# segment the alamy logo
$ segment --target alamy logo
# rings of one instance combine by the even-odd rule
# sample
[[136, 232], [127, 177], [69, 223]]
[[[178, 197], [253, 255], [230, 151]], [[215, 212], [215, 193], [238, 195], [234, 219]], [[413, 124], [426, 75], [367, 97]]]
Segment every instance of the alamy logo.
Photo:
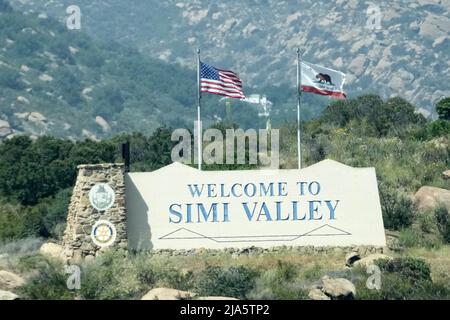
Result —
[[66, 282], [67, 288], [70, 290], [79, 290], [81, 287], [81, 270], [79, 266], [77, 265], [68, 265], [66, 266], [65, 267], [65, 273], [70, 275], [69, 276]]
[[376, 265], [369, 265], [366, 270], [368, 275], [370, 275], [366, 282], [366, 285], [368, 289], [375, 290], [380, 290], [381, 288], [381, 272], [380, 268]]
[[[273, 169], [279, 169], [279, 129], [274, 129], [269, 130], [263, 129], [258, 130], [252, 129], [245, 130], [241, 129], [227, 129], [223, 132], [217, 129], [209, 128], [203, 132], [201, 141], [206, 143], [202, 151], [202, 162], [206, 164], [246, 164], [259, 165]], [[197, 164], [198, 160], [197, 151], [192, 155], [192, 136], [188, 129], [177, 129], [172, 132], [171, 140], [179, 142], [172, 150], [171, 155], [172, 162], [180, 162], [186, 164]], [[197, 120], [194, 124], [194, 150], [198, 150], [197, 127]]]
[[69, 30], [80, 30], [81, 28], [81, 11], [79, 6], [75, 5], [70, 5], [72, 6], [67, 7], [66, 12], [69, 15], [66, 20], [66, 25]]

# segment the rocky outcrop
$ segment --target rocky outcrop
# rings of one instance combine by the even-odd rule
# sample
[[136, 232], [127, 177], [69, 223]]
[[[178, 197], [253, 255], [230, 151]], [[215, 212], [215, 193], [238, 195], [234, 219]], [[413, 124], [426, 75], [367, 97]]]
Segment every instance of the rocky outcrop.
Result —
[[40, 251], [41, 254], [52, 257], [57, 259], [62, 258], [63, 247], [60, 245], [53, 243], [48, 242], [50, 243], [45, 243], [41, 246], [39, 251]]
[[0, 118], [0, 139], [6, 138], [8, 135], [12, 134], [11, 126], [10, 125], [8, 121], [2, 120]]
[[393, 258], [389, 256], [382, 254], [372, 254], [359, 260], [354, 263], [355, 268], [356, 267], [358, 266], [363, 267], [367, 267], [374, 264], [376, 260], [392, 260]]
[[344, 278], [334, 278], [327, 276], [321, 278], [321, 283], [311, 288], [308, 295], [311, 300], [342, 300], [353, 299], [356, 294], [356, 288], [352, 282]]
[[5, 290], [13, 290], [23, 285], [25, 282], [23, 278], [13, 273], [4, 270], [0, 270], [0, 289]]
[[47, 120], [45, 116], [38, 112], [31, 112], [28, 117], [27, 120], [34, 123], [45, 123]]
[[15, 300], [19, 299], [19, 296], [13, 293], [8, 291], [0, 290], [0, 301], [11, 300]]
[[420, 188], [414, 196], [414, 202], [417, 208], [422, 212], [431, 211], [436, 209], [440, 207], [443, 207], [450, 211], [450, 190], [443, 189], [429, 186], [425, 186]]
[[194, 300], [213, 300], [211, 301], [220, 300], [239, 300], [239, 299], [231, 297], [217, 296], [208, 296], [204, 297], [198, 297]]
[[102, 129], [105, 133], [110, 131], [111, 129], [110, 125], [109, 124], [103, 117], [99, 116], [98, 115], [95, 119], [95, 121]]
[[309, 291], [308, 296], [311, 300], [331, 300], [331, 298], [324, 293], [320, 288], [313, 288]]
[[353, 299], [356, 294], [356, 289], [352, 282], [344, 278], [336, 278], [336, 279], [326, 276], [322, 277], [322, 291], [328, 296], [332, 299]]
[[143, 300], [185, 300], [190, 299], [196, 296], [196, 294], [191, 292], [167, 288], [155, 288], [151, 290], [140, 299]]
[[[115, 28], [112, 21], [104, 21], [99, 14], [103, 12], [112, 16], [123, 6], [120, 0], [111, 0], [108, 6], [102, 3], [94, 4], [91, 31], [101, 35], [106, 39], [131, 42], [141, 49], [152, 53], [152, 57], [167, 57], [166, 52], [178, 52], [174, 59], [181, 65], [193, 66], [190, 50], [177, 50], [180, 46], [191, 47], [195, 36], [195, 43], [213, 43], [207, 52], [218, 61], [225, 61], [242, 75], [250, 85], [282, 84], [290, 81], [284, 76], [292, 70], [292, 63], [282, 62], [295, 57], [295, 47], [301, 47], [305, 58], [332, 68], [339, 68], [348, 75], [348, 89], [353, 90], [371, 88], [380, 92], [382, 96], [400, 95], [417, 105], [434, 112], [434, 102], [440, 97], [450, 95], [450, 90], [442, 75], [448, 73], [450, 66], [449, 45], [450, 1], [425, 1], [420, 0], [394, 1], [386, 5], [375, 1], [371, 2], [310, 0], [286, 1], [281, 5], [276, 1], [269, 1], [262, 5], [247, 1], [231, 0], [219, 3], [203, 0], [186, 2], [175, 1], [162, 8], [157, 0], [148, 0], [129, 8], [130, 14], [140, 18], [131, 20], [121, 28]], [[145, 33], [152, 27], [150, 18], [145, 21], [146, 13], [157, 5], [161, 14], [168, 18], [158, 23], [166, 32]], [[17, 6], [40, 12], [59, 12], [55, 4], [41, 4], [37, 1], [15, 1]], [[366, 12], [372, 6], [378, 7], [381, 15], [377, 26], [376, 11]], [[407, 63], [413, 59], [416, 63]]]
[[444, 179], [450, 179], [450, 170], [447, 170], [443, 172], [442, 175]]

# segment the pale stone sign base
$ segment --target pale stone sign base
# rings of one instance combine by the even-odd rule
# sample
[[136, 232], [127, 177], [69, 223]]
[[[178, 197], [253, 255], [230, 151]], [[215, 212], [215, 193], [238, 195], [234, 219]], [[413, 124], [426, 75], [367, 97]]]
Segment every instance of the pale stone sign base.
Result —
[[383, 247], [386, 243], [376, 176], [374, 168], [353, 168], [331, 160], [326, 160], [301, 170], [202, 171], [179, 163], [176, 163], [152, 172], [140, 173], [130, 173], [126, 175], [126, 186], [129, 247], [134, 250], [167, 249], [193, 249], [198, 248], [221, 249], [230, 247], [243, 248], [253, 246], [267, 248], [277, 246], [335, 246], [348, 247], [361, 245]]

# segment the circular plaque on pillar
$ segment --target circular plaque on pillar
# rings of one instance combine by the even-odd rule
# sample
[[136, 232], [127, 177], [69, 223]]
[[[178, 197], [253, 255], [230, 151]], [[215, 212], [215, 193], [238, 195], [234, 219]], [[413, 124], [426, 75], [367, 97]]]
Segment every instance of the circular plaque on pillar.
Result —
[[106, 220], [98, 220], [94, 225], [92, 229], [91, 236], [92, 239], [95, 244], [100, 247], [108, 247], [114, 244], [116, 237], [116, 229], [114, 225], [110, 222]]
[[89, 199], [92, 206], [99, 211], [104, 211], [112, 207], [114, 203], [115, 199], [115, 193], [113, 189], [109, 185], [104, 183], [100, 183], [91, 188], [89, 195]]

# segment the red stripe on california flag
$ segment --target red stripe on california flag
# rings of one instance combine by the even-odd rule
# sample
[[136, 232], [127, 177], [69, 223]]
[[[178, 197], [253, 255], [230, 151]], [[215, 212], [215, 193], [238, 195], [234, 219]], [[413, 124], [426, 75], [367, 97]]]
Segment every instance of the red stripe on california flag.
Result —
[[302, 85], [301, 87], [301, 91], [306, 92], [320, 94], [318, 95], [330, 96], [334, 98], [340, 99], [344, 99], [346, 98], [346, 94], [343, 92], [338, 92], [326, 90], [322, 90], [315, 87], [310, 86], [306, 86]]

